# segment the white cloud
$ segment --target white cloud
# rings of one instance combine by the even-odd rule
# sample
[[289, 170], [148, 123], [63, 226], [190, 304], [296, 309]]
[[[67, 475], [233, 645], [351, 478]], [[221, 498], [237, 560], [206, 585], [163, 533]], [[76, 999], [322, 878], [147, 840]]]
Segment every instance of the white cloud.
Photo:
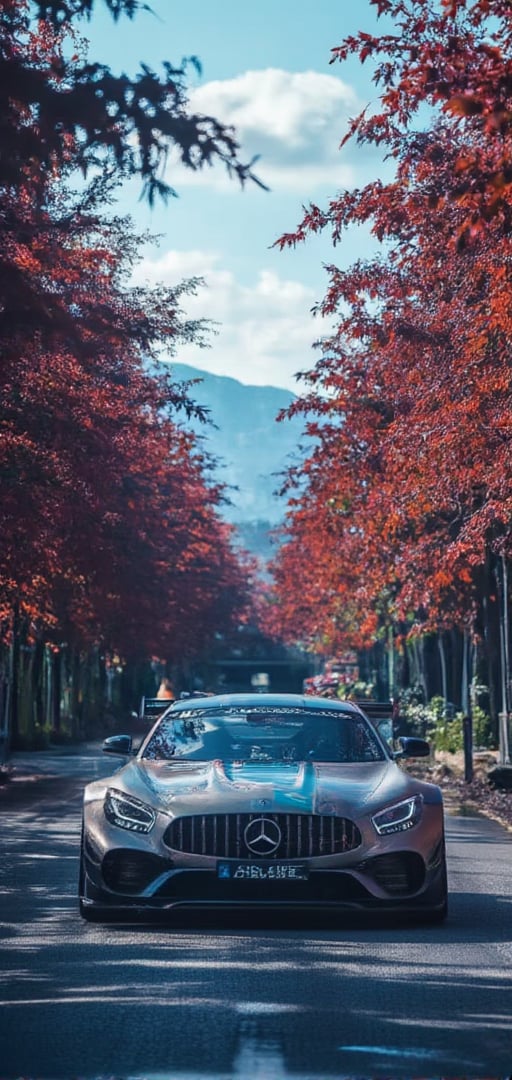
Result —
[[[248, 160], [257, 153], [261, 158], [254, 171], [273, 189], [300, 190], [310, 191], [321, 185], [352, 186], [355, 182], [355, 170], [347, 155], [339, 152], [339, 143], [347, 129], [349, 119], [359, 112], [361, 104], [352, 88], [338, 78], [313, 71], [294, 73], [279, 69], [249, 71], [232, 79], [209, 82], [193, 91], [190, 96], [190, 109], [206, 115], [211, 115], [236, 129], [236, 136], [242, 147], [241, 159]], [[169, 179], [179, 188], [185, 184], [202, 185], [206, 184], [232, 191], [236, 189], [220, 166], [196, 172], [178, 168], [174, 158], [170, 163]]]
[[251, 384], [280, 386], [299, 392], [295, 374], [312, 366], [314, 359], [311, 347], [322, 328], [309, 312], [316, 298], [313, 290], [298, 281], [283, 279], [271, 269], [259, 269], [250, 285], [241, 284], [231, 271], [222, 268], [220, 254], [196, 250], [184, 252], [171, 251], [154, 260], [145, 259], [138, 268], [135, 280], [174, 285], [185, 278], [201, 277], [206, 281], [195, 297], [187, 298], [183, 305], [187, 317], [212, 319], [219, 324], [211, 340], [211, 348], [199, 350], [195, 345], [180, 348], [175, 360]]
[[232, 123], [242, 136], [267, 136], [278, 149], [286, 148], [303, 153], [309, 148], [312, 140], [323, 139], [335, 120], [339, 124], [357, 105], [356, 96], [349, 86], [336, 77], [311, 71], [298, 73], [273, 68], [259, 71], [249, 71], [233, 79], [208, 83], [192, 92], [191, 107], [212, 114], [226, 123]]

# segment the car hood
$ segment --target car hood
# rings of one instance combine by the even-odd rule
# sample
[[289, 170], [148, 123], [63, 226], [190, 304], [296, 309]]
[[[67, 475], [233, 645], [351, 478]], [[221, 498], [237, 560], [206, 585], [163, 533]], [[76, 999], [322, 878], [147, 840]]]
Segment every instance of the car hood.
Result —
[[134, 760], [121, 771], [124, 789], [161, 810], [175, 816], [186, 814], [229, 813], [259, 811], [293, 813], [323, 813], [354, 814], [371, 812], [374, 808], [406, 795], [419, 786], [392, 761], [346, 764], [292, 763], [224, 763], [220, 761], [206, 762], [161, 762]]

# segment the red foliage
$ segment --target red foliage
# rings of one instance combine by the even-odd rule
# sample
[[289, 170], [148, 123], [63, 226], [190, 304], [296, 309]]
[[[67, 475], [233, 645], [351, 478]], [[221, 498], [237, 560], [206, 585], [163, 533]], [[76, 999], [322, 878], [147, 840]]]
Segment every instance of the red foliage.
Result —
[[[0, 180], [16, 186], [27, 169], [38, 169], [43, 188], [48, 172], [65, 164], [72, 145], [75, 167], [86, 174], [103, 163], [123, 176], [135, 175], [142, 180], [143, 191], [150, 203], [158, 196], [165, 198], [175, 194], [165, 175], [170, 148], [176, 148], [178, 157], [187, 168], [199, 169], [219, 162], [243, 184], [249, 179], [265, 187], [252, 173], [252, 163], [242, 164], [234, 131], [210, 116], [190, 114], [187, 97], [187, 61], [178, 67], [165, 61], [161, 75], [143, 63], [136, 77], [115, 76], [107, 66], [91, 62], [84, 51], [84, 43], [74, 30], [75, 17], [92, 13], [96, 0], [43, 0], [29, 4], [27, 0], [0, 0], [0, 133], [2, 149]], [[136, 0], [105, 0], [115, 18], [123, 14], [132, 17], [141, 6]], [[72, 34], [67, 50], [60, 47], [63, 36]], [[198, 61], [194, 58], [189, 62], [198, 67]]]
[[[379, 115], [363, 113], [355, 120], [348, 137], [355, 134], [360, 142], [384, 143], [396, 158], [402, 156], [404, 135], [410, 130], [413, 117], [427, 104], [443, 111], [450, 118], [458, 149], [453, 165], [457, 179], [451, 194], [464, 210], [461, 227], [468, 238], [496, 214], [509, 215], [512, 175], [512, 23], [510, 5], [504, 0], [444, 0], [437, 9], [419, 0], [371, 0], [379, 12], [395, 20], [397, 33], [372, 36], [364, 33], [348, 38], [332, 51], [332, 62], [345, 60], [349, 55], [357, 55], [361, 61], [371, 57], [375, 64], [375, 81], [381, 90]], [[469, 128], [470, 136], [477, 132], [479, 145], [470, 149], [464, 143]]]
[[[40, 176], [38, 161], [29, 161], [17, 184], [0, 185], [0, 215], [4, 229], [0, 264], [0, 339], [3, 347], [0, 375], [0, 580], [0, 615], [7, 634], [13, 609], [32, 634], [80, 646], [101, 641], [124, 655], [181, 657], [199, 650], [208, 639], [243, 611], [246, 600], [246, 570], [231, 547], [230, 532], [216, 512], [223, 493], [208, 482], [208, 464], [180, 417], [194, 409], [184, 389], [173, 382], [168, 364], [157, 363], [161, 346], [172, 356], [180, 343], [201, 331], [181, 318], [180, 298], [193, 282], [174, 289], [134, 287], [128, 282], [140, 242], [127, 221], [104, 214], [111, 197], [109, 183], [99, 179], [79, 196], [69, 190], [69, 174]], [[48, 29], [30, 39], [36, 70], [49, 70], [60, 47], [60, 37]], [[66, 142], [67, 171], [77, 164], [72, 139]], [[29, 112], [25, 123], [36, 124]]]
[[[291, 638], [314, 640], [322, 650], [372, 642], [384, 623], [406, 628], [469, 625], [484, 598], [482, 585], [489, 552], [511, 551], [512, 491], [512, 395], [509, 345], [511, 338], [512, 219], [508, 181], [496, 184], [497, 171], [510, 156], [508, 119], [498, 137], [491, 119], [508, 86], [509, 64], [506, 53], [510, 30], [507, 11], [491, 6], [498, 19], [492, 48], [485, 45], [487, 4], [452, 4], [436, 14], [422, 2], [379, 3], [379, 10], [395, 18], [398, 34], [373, 37], [361, 34], [334, 50], [334, 57], [382, 58], [375, 78], [383, 86], [378, 115], [357, 117], [350, 132], [363, 142], [384, 143], [397, 162], [396, 178], [334, 197], [326, 210], [310, 206], [295, 234], [281, 238], [283, 247], [327, 227], [337, 245], [351, 225], [365, 223], [385, 246], [385, 254], [344, 271], [330, 266], [328, 291], [319, 310], [337, 323], [309, 380], [312, 389], [290, 410], [314, 416], [318, 447], [291, 482], [299, 487], [288, 518], [288, 540], [275, 561], [276, 586], [283, 613], [276, 607], [275, 623]], [[443, 104], [443, 114], [429, 129], [413, 130], [412, 118], [424, 101]], [[464, 108], [455, 102], [455, 90], [466, 95]]]

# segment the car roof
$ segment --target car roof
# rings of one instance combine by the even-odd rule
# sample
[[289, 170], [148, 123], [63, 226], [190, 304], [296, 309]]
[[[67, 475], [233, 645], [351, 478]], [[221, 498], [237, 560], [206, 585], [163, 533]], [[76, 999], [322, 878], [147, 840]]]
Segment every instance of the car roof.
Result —
[[230, 693], [232, 694], [209, 695], [185, 698], [173, 704], [170, 711], [174, 713], [183, 709], [215, 709], [231, 707], [245, 708], [249, 707], [265, 709], [272, 708], [296, 708], [316, 710], [320, 708], [347, 714], [360, 715], [360, 710], [355, 703], [314, 696], [286, 693]]

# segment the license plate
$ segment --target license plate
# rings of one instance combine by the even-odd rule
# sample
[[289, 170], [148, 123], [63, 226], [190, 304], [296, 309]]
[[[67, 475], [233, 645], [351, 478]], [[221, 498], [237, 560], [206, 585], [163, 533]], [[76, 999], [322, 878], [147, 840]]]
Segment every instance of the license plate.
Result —
[[218, 862], [217, 867], [217, 878], [239, 881], [304, 881], [308, 879], [308, 871], [306, 865], [299, 863], [285, 863], [265, 862], [251, 863], [231, 861], [227, 862]]

